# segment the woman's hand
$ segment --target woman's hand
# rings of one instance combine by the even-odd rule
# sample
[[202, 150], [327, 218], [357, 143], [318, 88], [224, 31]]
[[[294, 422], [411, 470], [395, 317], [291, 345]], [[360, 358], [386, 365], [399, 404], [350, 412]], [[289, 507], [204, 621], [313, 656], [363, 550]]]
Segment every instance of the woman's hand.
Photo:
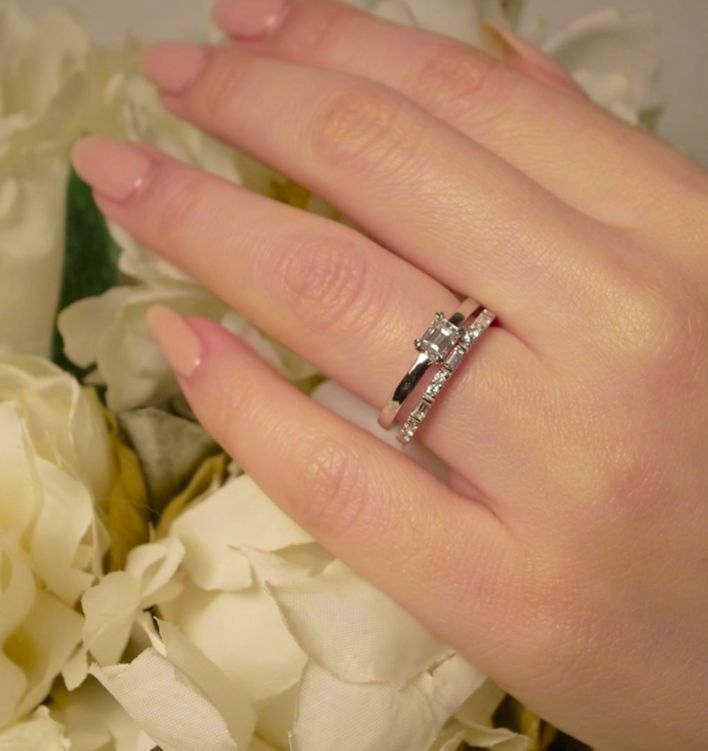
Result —
[[367, 233], [283, 205], [171, 160], [151, 149], [90, 139], [78, 145], [74, 158], [106, 214], [370, 404], [381, 407], [415, 355], [412, 345], [438, 310], [451, 314], [458, 302], [451, 289], [480, 301], [499, 314], [499, 323], [474, 348], [418, 436], [454, 470], [449, 488], [396, 450], [331, 414], [282, 381], [242, 343], [211, 322], [154, 310], [152, 326], [200, 420], [282, 507], [344, 561], [378, 585], [506, 689], [556, 725], [604, 751], [705, 751], [708, 668], [708, 176], [655, 138], [610, 117], [585, 100], [551, 63], [517, 45], [507, 65], [446, 38], [393, 25], [325, 0], [301, 0], [292, 4], [235, 0], [222, 4], [217, 17], [241, 43], [219, 49], [168, 43], [148, 50], [143, 65], [171, 111], [293, 177], [335, 204]]

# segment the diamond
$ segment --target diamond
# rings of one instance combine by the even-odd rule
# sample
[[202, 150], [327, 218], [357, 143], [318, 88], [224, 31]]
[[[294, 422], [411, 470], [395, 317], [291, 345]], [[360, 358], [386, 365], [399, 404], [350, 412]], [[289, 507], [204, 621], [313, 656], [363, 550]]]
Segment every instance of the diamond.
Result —
[[467, 347], [461, 346], [457, 346], [447, 356], [445, 360], [445, 365], [452, 370], [457, 369], [464, 359], [468, 351]]
[[426, 417], [432, 405], [431, 402], [422, 399], [418, 404], [409, 417], [421, 423]]
[[451, 374], [446, 368], [442, 368], [436, 372], [425, 390], [424, 394], [434, 400], [440, 393]]
[[433, 324], [429, 327], [421, 338], [416, 340], [416, 348], [421, 352], [426, 354], [435, 362], [442, 362], [447, 354], [455, 345], [459, 340], [463, 332], [461, 328], [453, 324], [441, 313], [437, 313]]
[[401, 443], [406, 444], [411, 442], [420, 424], [409, 416], [400, 430], [398, 438]]

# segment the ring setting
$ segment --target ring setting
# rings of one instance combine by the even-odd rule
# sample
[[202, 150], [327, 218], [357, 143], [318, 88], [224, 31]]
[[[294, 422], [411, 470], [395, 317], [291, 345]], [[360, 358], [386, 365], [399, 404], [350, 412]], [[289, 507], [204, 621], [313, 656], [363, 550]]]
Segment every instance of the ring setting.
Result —
[[404, 422], [398, 433], [398, 441], [405, 445], [410, 443], [452, 376], [462, 363], [476, 342], [491, 325], [495, 319], [495, 314], [483, 307], [472, 325], [463, 332], [457, 342], [447, 353], [442, 361], [441, 366], [436, 370], [414, 408]]
[[462, 302], [456, 311], [448, 318], [441, 312], [436, 313], [434, 320], [422, 336], [414, 340], [415, 348], [419, 354], [414, 363], [397, 386], [392, 397], [383, 407], [379, 416], [379, 424], [387, 430], [394, 425], [406, 402], [428, 371], [433, 368], [434, 372], [414, 407], [403, 422], [398, 434], [398, 441], [405, 445], [410, 443], [450, 379], [481, 335], [488, 329], [495, 319], [495, 314], [469, 297]]

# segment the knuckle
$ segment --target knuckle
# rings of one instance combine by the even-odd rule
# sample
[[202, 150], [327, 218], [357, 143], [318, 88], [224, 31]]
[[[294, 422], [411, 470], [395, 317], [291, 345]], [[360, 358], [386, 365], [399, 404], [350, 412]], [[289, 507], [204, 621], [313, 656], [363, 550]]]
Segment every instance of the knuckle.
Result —
[[301, 451], [303, 455], [302, 468], [294, 494], [293, 501], [298, 517], [307, 528], [329, 534], [343, 535], [360, 519], [368, 504], [367, 475], [358, 456], [352, 448], [325, 435], [316, 435], [305, 439]]
[[496, 120], [496, 115], [504, 106], [507, 99], [512, 92], [511, 79], [505, 71], [504, 66], [489, 56], [473, 52], [457, 43], [445, 42], [436, 48], [415, 72], [408, 88], [415, 100], [423, 102], [436, 116], [452, 121], [473, 120], [478, 126], [489, 120]]
[[177, 249], [184, 244], [184, 238], [192, 235], [191, 228], [195, 217], [200, 214], [204, 195], [202, 174], [186, 170], [180, 174], [173, 173], [166, 179], [160, 180], [152, 188], [152, 193], [157, 206], [152, 215], [160, 243], [173, 249]]
[[304, 324], [321, 334], [334, 328], [345, 329], [351, 333], [365, 333], [375, 322], [375, 306], [368, 303], [371, 295], [368, 273], [368, 259], [357, 243], [344, 241], [340, 238], [309, 237], [292, 245], [284, 258], [274, 265], [280, 269], [280, 288], [286, 304]]
[[189, 95], [191, 99], [196, 99], [197, 106], [214, 122], [224, 121], [229, 122], [234, 109], [242, 106], [242, 98], [239, 94], [245, 80], [251, 73], [252, 68], [258, 64], [258, 58], [237, 53], [233, 50], [225, 50], [213, 53], [205, 70], [200, 76]]
[[683, 372], [693, 372], [691, 365], [695, 363], [700, 350], [705, 346], [707, 323], [705, 312], [693, 297], [693, 293], [680, 283], [667, 285], [635, 284], [624, 285], [609, 313], [612, 339], [614, 346], [622, 356], [617, 362], [627, 365], [633, 374], [639, 372], [645, 378], [673, 379]]
[[345, 164], [348, 169], [375, 170], [389, 174], [408, 164], [421, 131], [403, 97], [375, 84], [355, 84], [326, 97], [314, 112], [306, 133], [309, 148], [315, 159], [328, 165], [338, 166]]
[[289, 54], [299, 60], [327, 61], [329, 49], [337, 49], [339, 44], [342, 15], [341, 8], [332, 3], [320, 4], [315, 8], [306, 3], [298, 3], [292, 10], [292, 14], [288, 23], [279, 33], [279, 40], [287, 49]]

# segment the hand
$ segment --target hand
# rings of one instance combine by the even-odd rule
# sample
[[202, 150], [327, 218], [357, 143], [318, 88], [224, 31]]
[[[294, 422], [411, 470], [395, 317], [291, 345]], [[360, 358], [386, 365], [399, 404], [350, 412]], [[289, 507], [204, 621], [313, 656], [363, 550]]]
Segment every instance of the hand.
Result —
[[708, 691], [708, 265], [708, 177], [698, 167], [650, 136], [596, 109], [538, 52], [519, 45], [507, 65], [446, 38], [393, 25], [325, 0], [302, 0], [276, 15], [273, 2], [223, 3], [217, 17], [242, 43], [218, 49], [166, 43], [148, 50], [143, 65], [171, 111], [288, 174], [337, 205], [367, 233], [280, 204], [180, 164], [149, 148], [89, 139], [79, 144], [74, 157], [106, 215], [206, 285], [244, 315], [379, 408], [412, 361], [412, 340], [427, 327], [435, 311], [452, 312], [458, 303], [452, 289], [481, 301], [500, 318], [474, 349], [417, 436], [454, 470], [449, 486], [380, 441], [322, 408], [278, 378], [244, 344], [210, 321], [154, 310], [151, 323], [199, 419], [281, 506], [344, 561], [379, 586], [486, 673], [550, 722], [604, 751], [701, 750], [708, 748], [705, 714]]

